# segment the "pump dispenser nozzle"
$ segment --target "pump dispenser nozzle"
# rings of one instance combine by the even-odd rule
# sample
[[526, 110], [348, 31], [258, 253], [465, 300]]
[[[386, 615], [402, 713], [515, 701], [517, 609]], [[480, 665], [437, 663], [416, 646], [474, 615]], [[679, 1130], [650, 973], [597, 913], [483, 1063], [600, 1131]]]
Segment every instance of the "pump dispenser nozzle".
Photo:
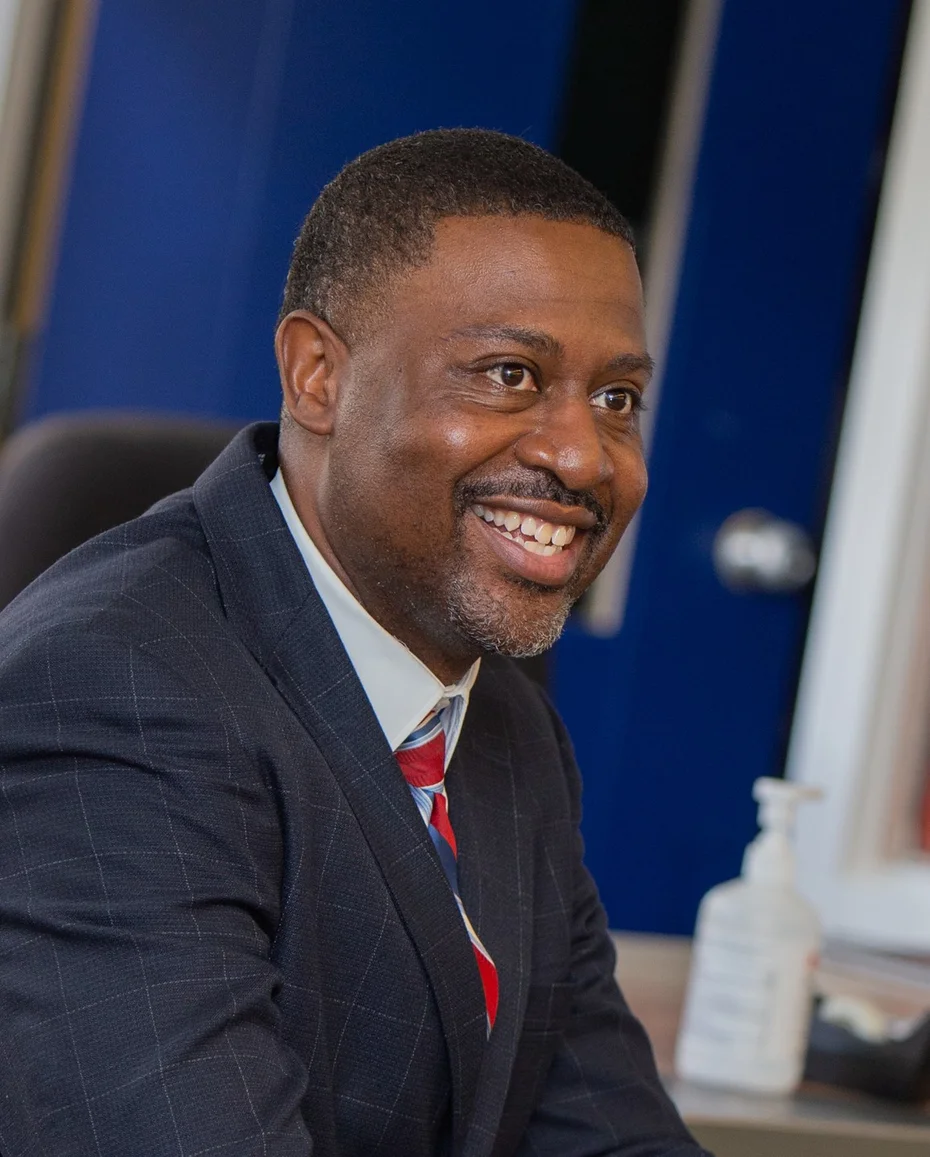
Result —
[[806, 800], [814, 800], [822, 798], [822, 791], [818, 788], [797, 784], [781, 779], [761, 777], [754, 782], [753, 797], [760, 803], [759, 814], [759, 825], [764, 829], [781, 829], [791, 833], [798, 804]]
[[786, 884], [793, 882], [795, 874], [795, 862], [791, 840], [798, 803], [818, 799], [823, 795], [820, 789], [779, 779], [764, 777], [756, 779], [753, 788], [753, 796], [759, 803], [759, 817], [760, 834], [746, 849], [743, 864], [743, 875], [759, 883]]

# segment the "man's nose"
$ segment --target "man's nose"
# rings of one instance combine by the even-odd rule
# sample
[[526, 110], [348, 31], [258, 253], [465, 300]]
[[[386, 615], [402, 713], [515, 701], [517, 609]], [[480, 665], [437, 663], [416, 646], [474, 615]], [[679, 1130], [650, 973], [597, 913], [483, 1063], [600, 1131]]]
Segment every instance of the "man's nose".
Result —
[[545, 468], [557, 477], [568, 489], [587, 490], [610, 479], [613, 474], [613, 462], [605, 447], [594, 413], [586, 398], [556, 399], [551, 397], [533, 411], [536, 423], [532, 429], [520, 437], [514, 447], [518, 461], [527, 467]]

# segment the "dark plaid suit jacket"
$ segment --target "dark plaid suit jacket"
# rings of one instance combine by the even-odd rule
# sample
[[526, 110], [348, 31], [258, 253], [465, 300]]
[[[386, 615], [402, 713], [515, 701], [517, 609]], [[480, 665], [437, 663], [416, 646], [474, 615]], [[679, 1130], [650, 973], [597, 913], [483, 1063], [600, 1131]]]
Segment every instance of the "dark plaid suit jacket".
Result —
[[465, 905], [498, 966], [502, 993], [497, 1026], [487, 1042], [482, 993], [466, 933], [423, 823], [269, 490], [277, 428], [246, 429], [190, 490], [77, 550], [38, 580], [0, 616], [0, 1151], [4, 1157], [149, 1157], [285, 1157], [555, 1154], [695, 1155], [699, 1153], [659, 1085], [647, 1042], [612, 981], [612, 954], [596, 892], [580, 861], [577, 773], [563, 729], [542, 695], [505, 660], [485, 660], [448, 778]]

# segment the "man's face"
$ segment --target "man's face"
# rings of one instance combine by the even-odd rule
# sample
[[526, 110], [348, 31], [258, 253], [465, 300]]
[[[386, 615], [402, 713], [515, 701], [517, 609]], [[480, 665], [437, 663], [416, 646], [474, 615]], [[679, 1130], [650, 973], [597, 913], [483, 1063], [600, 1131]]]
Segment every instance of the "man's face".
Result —
[[554, 642], [572, 605], [603, 567], [644, 496], [647, 483], [637, 413], [650, 370], [644, 342], [641, 288], [633, 254], [624, 242], [589, 225], [489, 216], [441, 220], [430, 262], [389, 284], [374, 321], [349, 352], [338, 386], [332, 427], [318, 475], [316, 510], [326, 545], [366, 608], [441, 677], [449, 679], [482, 651], [535, 654]]

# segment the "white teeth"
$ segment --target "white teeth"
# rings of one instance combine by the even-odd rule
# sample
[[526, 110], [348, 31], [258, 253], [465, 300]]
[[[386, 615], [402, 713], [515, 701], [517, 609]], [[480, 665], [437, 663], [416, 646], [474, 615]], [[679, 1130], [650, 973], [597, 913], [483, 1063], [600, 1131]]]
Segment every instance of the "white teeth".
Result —
[[524, 540], [518, 540], [525, 550], [538, 555], [549, 556], [560, 552], [561, 548], [555, 546], [542, 544], [533, 539], [528, 539]]
[[[529, 552], [547, 556], [558, 552], [572, 541], [576, 533], [575, 527], [547, 522], [530, 515], [523, 515], [518, 512], [492, 508], [479, 504], [474, 504], [471, 508], [474, 513], [488, 523], [496, 526], [505, 537], [518, 542]], [[519, 538], [516, 534], [517, 530], [524, 538]]]

